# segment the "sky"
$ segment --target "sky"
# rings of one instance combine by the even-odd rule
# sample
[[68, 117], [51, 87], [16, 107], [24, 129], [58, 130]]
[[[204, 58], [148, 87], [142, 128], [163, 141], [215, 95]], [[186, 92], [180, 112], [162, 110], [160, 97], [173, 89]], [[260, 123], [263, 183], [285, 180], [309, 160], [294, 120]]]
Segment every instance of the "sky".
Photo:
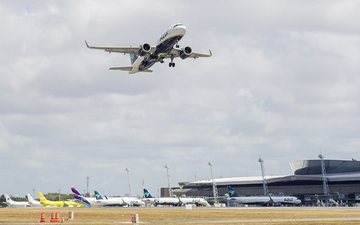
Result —
[[[121, 195], [129, 193], [126, 167], [129, 171], [132, 195], [141, 195], [143, 185], [157, 196], [158, 188], [168, 186], [165, 165], [169, 167], [171, 185], [176, 186], [178, 181], [210, 179], [209, 161], [213, 164], [214, 177], [261, 176], [258, 158], [263, 157], [266, 175], [292, 174], [289, 163], [295, 160], [316, 159], [319, 152], [329, 159], [359, 159], [360, 136], [360, 2], [355, 0], [273, 1], [261, 0], [196, 1], [184, 0], [164, 1], [156, 0], [122, 1], [2, 0], [0, 6], [0, 193], [25, 194], [33, 191], [70, 193], [70, 186], [75, 186], [82, 191], [86, 189], [86, 176], [90, 177], [89, 191], [97, 190], [104, 194]], [[168, 67], [167, 63], [153, 65], [154, 72], [130, 75], [125, 72], [108, 70], [109, 66], [130, 66], [130, 58], [126, 55], [88, 49], [83, 41], [102, 46], [137, 46], [146, 43], [153, 44], [173, 24], [183, 22], [187, 28], [186, 34], [180, 42], [181, 47], [189, 46], [196, 52], [207, 53], [210, 48], [214, 56], [210, 58], [175, 60], [176, 68]]]

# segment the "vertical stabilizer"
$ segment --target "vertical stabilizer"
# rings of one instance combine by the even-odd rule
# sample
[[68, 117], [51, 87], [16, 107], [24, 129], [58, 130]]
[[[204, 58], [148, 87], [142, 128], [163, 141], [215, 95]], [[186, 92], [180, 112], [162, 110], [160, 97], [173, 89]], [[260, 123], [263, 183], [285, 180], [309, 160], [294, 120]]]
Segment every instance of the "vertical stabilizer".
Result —
[[232, 186], [228, 186], [227, 189], [229, 196], [230, 197], [237, 197], [237, 194]]
[[94, 191], [96, 200], [99, 200], [104, 199], [101, 194], [97, 191], [96, 190]]
[[153, 197], [148, 190], [144, 188], [143, 190], [144, 194], [144, 197], [147, 198], [153, 198]]
[[138, 57], [139, 56], [134, 53], [133, 53], [128, 54], [130, 55], [131, 65], [135, 62]]
[[28, 193], [26, 196], [27, 199], [29, 203], [34, 203], [35, 201], [32, 196]]
[[11, 198], [6, 194], [4, 194], [5, 200], [7, 203], [12, 203], [13, 202]]

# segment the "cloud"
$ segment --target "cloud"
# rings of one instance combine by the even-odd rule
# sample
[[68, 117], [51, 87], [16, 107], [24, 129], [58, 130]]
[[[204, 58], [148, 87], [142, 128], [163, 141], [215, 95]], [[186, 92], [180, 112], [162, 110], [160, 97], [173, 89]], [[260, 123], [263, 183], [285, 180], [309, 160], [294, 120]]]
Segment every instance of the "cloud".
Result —
[[[356, 158], [359, 128], [359, 80], [358, 76], [360, 52], [359, 30], [357, 25], [359, 4], [355, 1], [292, 1], [251, 1], [231, 1], [210, 3], [206, 1], [174, 1], [171, 5], [166, 2], [141, 1], [133, 2], [108, 0], [99, 2], [89, 1], [3, 1], [0, 5], [0, 16], [3, 34], [0, 38], [1, 53], [0, 80], [0, 166], [5, 183], [0, 191], [26, 193], [34, 188], [44, 192], [61, 190], [68, 192], [72, 184], [82, 190], [86, 185], [86, 176], [90, 176], [90, 188], [110, 194], [124, 194], [127, 190], [126, 168], [130, 168], [134, 193], [141, 194], [142, 183], [154, 192], [166, 184], [165, 164], [169, 165], [172, 185], [185, 180], [210, 178], [207, 162], [213, 162], [215, 177], [259, 175], [258, 156], [264, 158], [267, 174], [292, 173], [287, 165], [290, 161], [307, 158], [315, 158], [320, 151], [328, 158]], [[139, 45], [147, 42], [151, 44], [172, 24], [180, 21], [187, 25], [187, 34], [181, 42], [181, 46], [191, 46], [194, 51], [201, 52], [212, 50], [214, 57], [194, 60], [176, 60], [176, 68], [169, 68], [166, 64], [154, 65], [155, 73], [132, 75], [107, 70], [112, 66], [127, 66], [131, 62], [127, 56], [86, 49], [84, 40], [101, 45]]]

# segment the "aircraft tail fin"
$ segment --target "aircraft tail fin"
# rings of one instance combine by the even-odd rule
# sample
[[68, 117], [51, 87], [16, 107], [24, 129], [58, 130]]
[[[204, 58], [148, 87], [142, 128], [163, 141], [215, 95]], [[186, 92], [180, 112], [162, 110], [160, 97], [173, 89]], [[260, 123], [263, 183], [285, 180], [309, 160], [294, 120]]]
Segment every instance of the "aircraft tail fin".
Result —
[[9, 203], [13, 202], [11, 198], [6, 194], [4, 194], [5, 200], [8, 204]]
[[144, 187], [143, 191], [144, 193], [144, 197], [147, 198], [153, 198], [153, 197], [150, 192], [146, 189]]
[[235, 190], [232, 186], [227, 186], [227, 192], [228, 190], [229, 197], [237, 197], [237, 194]]
[[45, 196], [44, 196], [42, 192], [38, 192], [38, 196], [41, 202], [42, 201], [46, 201], [47, 200]]
[[74, 199], [75, 199], [85, 204], [87, 206], [85, 207], [90, 207], [91, 205], [89, 201], [84, 197], [82, 195], [78, 195], [74, 193], [73, 194]]
[[136, 60], [138, 57], [138, 55], [134, 53], [130, 53], [129, 55], [130, 55], [131, 64], [133, 64]]
[[27, 199], [29, 203], [34, 203], [35, 201], [33, 197], [28, 193], [26, 196]]
[[96, 190], [94, 191], [96, 200], [99, 200], [104, 199], [101, 194], [97, 191]]
[[73, 186], [72, 185], [71, 190], [72, 192], [77, 195], [82, 196], [82, 194]]

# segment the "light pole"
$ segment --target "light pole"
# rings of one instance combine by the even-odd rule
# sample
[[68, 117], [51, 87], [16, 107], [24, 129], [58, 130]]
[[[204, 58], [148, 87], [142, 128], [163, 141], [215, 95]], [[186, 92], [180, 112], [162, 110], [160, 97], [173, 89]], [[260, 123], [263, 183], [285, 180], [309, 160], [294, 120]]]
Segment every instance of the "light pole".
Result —
[[128, 182], [129, 196], [132, 196], [131, 191], [130, 176], [130, 171], [127, 167], [126, 169]]
[[172, 197], [172, 192], [170, 182], [169, 168], [166, 164], [165, 167], [167, 172], [167, 176], [168, 188], [169, 196]]
[[90, 197], [89, 188], [89, 179], [90, 179], [88, 175], [86, 178], [87, 183], [86, 184], [87, 189], [86, 193], [87, 191], [86, 196]]
[[264, 162], [262, 158], [259, 158], [258, 162], [260, 163], [261, 167], [262, 178], [263, 186], [263, 192], [265, 196], [268, 195], [268, 190], [267, 183], [265, 177], [264, 167], [263, 164]]
[[58, 199], [60, 202], [61, 194], [61, 189], [58, 189]]
[[329, 191], [326, 175], [326, 171], [324, 161], [324, 156], [321, 154], [318, 155], [318, 156], [320, 160], [321, 164], [322, 175], [323, 187], [323, 192], [325, 196], [328, 196], [329, 195]]
[[213, 190], [214, 204], [215, 205], [219, 204], [218, 203], [218, 193], [215, 181], [213, 178], [213, 166], [210, 161], [209, 163], [208, 161], [208, 165], [210, 166], [211, 177]]

